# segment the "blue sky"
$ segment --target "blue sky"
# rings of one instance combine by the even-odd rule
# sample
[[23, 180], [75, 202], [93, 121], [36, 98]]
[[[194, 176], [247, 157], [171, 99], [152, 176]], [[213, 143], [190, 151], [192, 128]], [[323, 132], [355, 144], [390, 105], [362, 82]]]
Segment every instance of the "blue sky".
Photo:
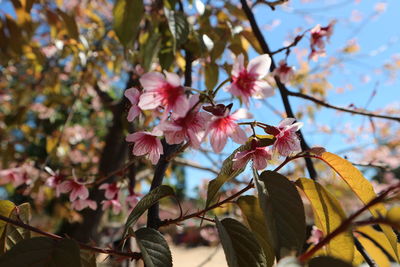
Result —
[[[313, 27], [317, 24], [325, 26], [333, 19], [337, 20], [332, 38], [326, 48], [328, 56], [310, 64], [311, 68], [326, 63], [330, 56], [338, 53], [351, 39], [355, 39], [360, 46], [361, 50], [344, 63], [344, 69], [335, 68], [327, 80], [335, 87], [328, 92], [327, 102], [337, 106], [347, 107], [351, 104], [361, 108], [365, 107], [368, 102], [368, 109], [373, 110], [385, 107], [390, 104], [400, 108], [400, 91], [398, 78], [389, 82], [386, 75], [376, 74], [383, 64], [390, 61], [393, 55], [400, 52], [400, 27], [395, 26], [399, 25], [400, 9], [400, 1], [355, 1], [329, 0], [307, 1], [311, 2], [292, 0], [287, 8], [277, 7], [276, 11], [272, 11], [265, 5], [260, 5], [254, 9], [256, 18], [263, 31], [264, 35], [273, 51], [283, 46], [289, 35], [294, 32], [296, 28], [301, 27], [303, 31]], [[305, 124], [302, 130], [310, 146], [323, 146], [329, 151], [352, 157], [351, 154], [340, 152], [354, 145], [373, 145], [372, 138], [365, 137], [350, 144], [345, 141], [345, 136], [335, 133], [329, 134], [315, 133], [315, 122], [321, 125], [328, 125], [332, 129], [338, 129], [347, 123], [355, 127], [369, 122], [365, 118], [337, 112], [326, 108], [320, 108], [315, 116], [315, 121], [303, 120]], [[271, 124], [276, 124], [282, 119], [260, 103], [254, 100], [251, 110], [256, 120]], [[213, 174], [188, 168], [187, 173], [188, 192], [193, 195], [193, 190], [201, 180], [206, 178], [210, 179], [214, 178]], [[198, 152], [189, 153], [186, 157], [206, 165], [213, 166], [210, 162]], [[284, 110], [278, 91], [276, 95], [266, 100], [280, 111]], [[292, 97], [290, 101], [294, 110], [296, 111], [311, 102]], [[376, 3], [386, 3], [386, 11], [376, 16]], [[340, 94], [336, 93], [336, 88], [347, 86], [350, 83], [354, 89], [346, 90]], [[237, 145], [229, 141], [224, 151], [229, 154]], [[305, 37], [299, 44], [299, 48], [309, 48], [309, 40]], [[296, 56], [292, 53], [289, 57], [288, 62], [296, 66]], [[278, 25], [271, 30], [266, 30], [265, 25]], [[275, 56], [276, 63], [283, 58], [284, 54]], [[369, 101], [373, 90], [376, 89], [376, 95]], [[369, 77], [369, 82], [362, 81], [362, 77]], [[361, 18], [360, 22], [354, 21], [357, 15]], [[252, 52], [249, 57], [255, 57], [256, 53]], [[261, 108], [253, 108], [260, 104]], [[289, 88], [295, 92], [296, 88]], [[353, 155], [355, 159], [357, 155]]]

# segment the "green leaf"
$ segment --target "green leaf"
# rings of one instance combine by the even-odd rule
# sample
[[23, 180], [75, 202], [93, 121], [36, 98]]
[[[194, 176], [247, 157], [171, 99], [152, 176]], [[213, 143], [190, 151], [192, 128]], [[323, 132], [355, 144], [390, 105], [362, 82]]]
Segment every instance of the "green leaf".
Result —
[[304, 207], [300, 196], [295, 186], [284, 176], [276, 172], [270, 171], [264, 171], [256, 180], [260, 204], [265, 216], [270, 235], [273, 241], [272, 245], [274, 246], [277, 259], [289, 255], [294, 251], [299, 253], [302, 249], [306, 238], [306, 227]]
[[[318, 183], [310, 179], [301, 178], [296, 181], [296, 185], [301, 188], [310, 202], [314, 213], [314, 221], [317, 227], [323, 232], [325, 236], [329, 234], [342, 224], [342, 222], [346, 219], [346, 215], [337, 199], [327, 191]], [[345, 231], [334, 238], [323, 248], [326, 254], [338, 258], [351, 262], [354, 256], [354, 242], [352, 232], [350, 228]]]
[[310, 260], [308, 264], [309, 267], [322, 267], [320, 266], [327, 267], [352, 267], [352, 264], [350, 264], [346, 262], [339, 259], [326, 256], [319, 256], [321, 257], [317, 257]]
[[133, 41], [137, 34], [141, 20], [144, 14], [144, 9], [143, 0], [116, 0], [113, 10], [113, 15], [114, 19], [113, 24], [114, 29], [121, 43], [126, 46]]
[[141, 49], [142, 57], [143, 67], [145, 71], [149, 71], [150, 68], [152, 63], [153, 62], [155, 57], [158, 53], [160, 49], [161, 41], [161, 35], [157, 32], [152, 32], [149, 38], [142, 44]]
[[[376, 197], [372, 184], [366, 179], [358, 169], [354, 167], [351, 163], [344, 159], [332, 153], [326, 152], [317, 158], [322, 160], [327, 164], [348, 184], [351, 189], [364, 204], [366, 204], [370, 201]], [[398, 261], [397, 240], [396, 236], [391, 227], [383, 224], [379, 224], [385, 234], [391, 245], [393, 252], [396, 254], [396, 258]], [[369, 210], [373, 217], [378, 218], [386, 216], [387, 211], [385, 207], [381, 202], [369, 208]]]
[[[12, 202], [8, 200], [0, 200], [0, 215], [1, 215], [8, 218], [15, 207], [15, 204]], [[0, 235], [2, 235], [7, 224], [8, 223], [0, 219]]]
[[233, 161], [232, 161], [236, 153], [242, 151], [246, 150], [250, 148], [250, 142], [246, 143], [246, 144], [241, 146], [234, 151], [229, 157], [224, 160], [221, 170], [217, 177], [209, 182], [207, 193], [206, 207], [207, 207], [213, 203], [216, 199], [218, 193], [223, 184], [233, 178], [240, 174], [240, 173], [244, 171], [245, 167], [241, 168], [242, 169], [234, 170], [232, 169]]
[[241, 210], [243, 216], [247, 222], [259, 243], [263, 249], [264, 253], [266, 256], [267, 266], [273, 266], [275, 259], [275, 255], [274, 250], [271, 244], [271, 238], [268, 234], [268, 231], [263, 213], [260, 207], [260, 204], [257, 197], [252, 196], [242, 196], [236, 201]]
[[212, 62], [210, 63], [206, 63], [205, 70], [205, 82], [206, 86], [209, 91], [212, 91], [218, 82], [219, 72], [218, 66], [216, 63]]
[[179, 11], [175, 11], [167, 8], [164, 8], [164, 12], [166, 17], [167, 17], [169, 29], [174, 39], [174, 46], [173, 50], [175, 51], [178, 46], [178, 49], [180, 45], [186, 42], [187, 39], [189, 34], [189, 25], [184, 14], [183, 13]]
[[123, 236], [125, 236], [129, 228], [130, 227], [136, 223], [136, 222], [143, 213], [149, 208], [156, 203], [161, 199], [167, 196], [171, 196], [174, 195], [174, 191], [170, 186], [164, 185], [162, 185], [158, 187], [151, 191], [140, 200], [130, 214], [125, 225], [125, 228]]
[[18, 267], [35, 266], [58, 267], [81, 267], [79, 248], [76, 242], [70, 239], [55, 240], [47, 237], [34, 237], [34, 238], [23, 240], [17, 244], [0, 257], [0, 266], [9, 266]]
[[[1, 244], [0, 245], [0, 252], [4, 252], [14, 246], [19, 242], [25, 239], [29, 239], [31, 236], [30, 231], [24, 228], [18, 227], [10, 223], [6, 223], [5, 230], [0, 240]], [[24, 203], [14, 208], [9, 217], [10, 219], [20, 221], [26, 224], [29, 224], [30, 216], [30, 207], [29, 203]]]
[[220, 223], [216, 217], [216, 224], [220, 238], [225, 254], [227, 262], [229, 267], [233, 267], [250, 266], [254, 267], [263, 266], [267, 266], [265, 255], [261, 247], [258, 243], [253, 233], [248, 230], [244, 225], [237, 221], [233, 219], [229, 218], [223, 219]]
[[139, 247], [140, 248], [145, 266], [150, 267], [168, 267], [172, 266], [172, 259], [171, 252], [166, 241], [161, 233], [154, 229], [150, 228], [141, 228], [135, 232], [136, 239]]

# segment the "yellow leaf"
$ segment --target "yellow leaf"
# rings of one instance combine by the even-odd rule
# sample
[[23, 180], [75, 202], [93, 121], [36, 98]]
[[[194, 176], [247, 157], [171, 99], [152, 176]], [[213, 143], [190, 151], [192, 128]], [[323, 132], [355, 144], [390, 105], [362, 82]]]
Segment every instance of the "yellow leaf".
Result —
[[50, 136], [46, 138], [46, 149], [47, 153], [51, 153], [56, 146], [58, 142], [58, 137], [52, 137]]
[[400, 207], [396, 206], [398, 207], [394, 207], [389, 210], [387, 214], [387, 217], [390, 221], [395, 222], [400, 224]]
[[[316, 226], [323, 232], [325, 236], [335, 230], [346, 218], [345, 213], [337, 200], [319, 184], [310, 179], [301, 178], [296, 181], [296, 185], [301, 188], [310, 202], [314, 213], [315, 221]], [[352, 233], [349, 228], [347, 231], [340, 234], [331, 240], [327, 246], [324, 247], [327, 255], [351, 262], [354, 256], [354, 245]]]
[[385, 237], [385, 234], [374, 229], [373, 227], [369, 226], [363, 226], [357, 228], [357, 231], [365, 235], [376, 242], [383, 249], [394, 259], [396, 259], [396, 255], [393, 251], [389, 242]]
[[365, 249], [368, 254], [376, 262], [377, 266], [382, 267], [390, 267], [391, 265], [388, 258], [387, 257], [374, 243], [367, 238], [360, 236], [359, 235], [358, 239]]
[[[350, 187], [351, 189], [364, 204], [366, 204], [370, 201], [376, 197], [376, 195], [371, 184], [362, 174], [358, 169], [354, 167], [351, 163], [344, 159], [334, 154], [328, 152], [324, 152], [319, 158], [329, 165]], [[396, 236], [391, 227], [381, 224], [380, 226], [385, 234], [391, 245], [392, 249], [396, 253], [396, 258], [398, 261], [397, 246], [397, 240]], [[376, 218], [386, 215], [387, 211], [383, 204], [379, 203], [369, 208], [370, 213]]]
[[272, 248], [270, 238], [268, 235], [268, 231], [264, 216], [259, 203], [258, 198], [251, 196], [242, 196], [236, 201], [241, 210], [244, 217], [262, 248], [263, 248], [266, 258], [268, 266], [273, 266], [275, 259], [275, 255], [273, 247]]
[[[1, 215], [8, 218], [10, 215], [12, 211], [15, 207], [14, 203], [10, 202], [12, 201], [4, 200], [0, 200], [0, 215]], [[7, 223], [5, 221], [1, 220], [0, 221], [0, 236], [3, 234], [4, 228]]]

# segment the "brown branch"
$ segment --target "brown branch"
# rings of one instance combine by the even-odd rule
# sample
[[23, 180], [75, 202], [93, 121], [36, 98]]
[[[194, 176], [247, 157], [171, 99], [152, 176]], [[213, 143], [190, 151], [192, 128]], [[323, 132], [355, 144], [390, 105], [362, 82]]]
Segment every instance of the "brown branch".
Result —
[[385, 115], [376, 114], [371, 112], [363, 111], [359, 111], [341, 107], [335, 106], [328, 103], [324, 101], [308, 95], [302, 93], [289, 91], [288, 89], [285, 89], [287, 94], [291, 96], [292, 96], [305, 99], [313, 102], [319, 105], [329, 108], [341, 111], [358, 115], [361, 115], [369, 117], [385, 119], [392, 120], [400, 122], [400, 117], [396, 117]]
[[219, 171], [215, 169], [206, 167], [199, 164], [195, 162], [188, 160], [184, 158], [180, 158], [178, 157], [173, 159], [173, 162], [179, 165], [195, 168], [201, 170], [208, 171], [214, 174], [219, 174]]
[[[141, 253], [133, 252], [125, 252], [102, 248], [91, 246], [81, 242], [76, 241], [80, 248], [83, 249], [93, 251], [98, 253], [102, 253], [110, 255], [119, 256], [132, 259], [137, 260], [141, 258]], [[39, 229], [35, 227], [31, 226], [20, 221], [17, 221], [9, 218], [2, 215], [0, 215], [0, 220], [1, 220], [14, 225], [31, 231], [48, 237], [56, 240], [60, 240], [65, 239], [65, 238]]]
[[172, 224], [176, 224], [183, 221], [193, 218], [200, 218], [205, 219], [203, 215], [204, 214], [209, 211], [212, 210], [232, 201], [232, 200], [246, 192], [251, 189], [254, 188], [254, 184], [251, 180], [250, 183], [245, 187], [236, 193], [225, 199], [219, 202], [204, 209], [190, 214], [182, 217], [181, 216], [175, 219], [169, 219], [165, 220], [160, 223], [160, 226], [166, 226]]
[[333, 231], [326, 236], [318, 243], [312, 248], [308, 251], [299, 256], [299, 262], [306, 262], [310, 258], [320, 249], [328, 243], [334, 238], [341, 233], [345, 231], [352, 225], [355, 218], [356, 218], [371, 207], [383, 201], [386, 196], [393, 191], [400, 188], [400, 182], [384, 191], [378, 196], [373, 199], [345, 220]]
[[253, 6], [253, 7], [257, 5], [258, 4], [265, 4], [269, 6], [273, 11], [276, 9], [276, 6], [284, 4], [290, 0], [278, 0], [272, 1], [258, 0]]

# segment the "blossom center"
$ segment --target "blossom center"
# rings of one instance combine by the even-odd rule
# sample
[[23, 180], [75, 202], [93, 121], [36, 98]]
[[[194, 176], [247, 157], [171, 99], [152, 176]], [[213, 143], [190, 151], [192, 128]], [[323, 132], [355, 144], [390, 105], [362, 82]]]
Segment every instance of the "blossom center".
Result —
[[254, 86], [256, 79], [257, 78], [253, 75], [247, 72], [247, 70], [244, 70], [238, 74], [240, 75], [236, 77], [232, 77], [233, 81], [233, 82], [240, 91], [247, 96], [251, 96]]

